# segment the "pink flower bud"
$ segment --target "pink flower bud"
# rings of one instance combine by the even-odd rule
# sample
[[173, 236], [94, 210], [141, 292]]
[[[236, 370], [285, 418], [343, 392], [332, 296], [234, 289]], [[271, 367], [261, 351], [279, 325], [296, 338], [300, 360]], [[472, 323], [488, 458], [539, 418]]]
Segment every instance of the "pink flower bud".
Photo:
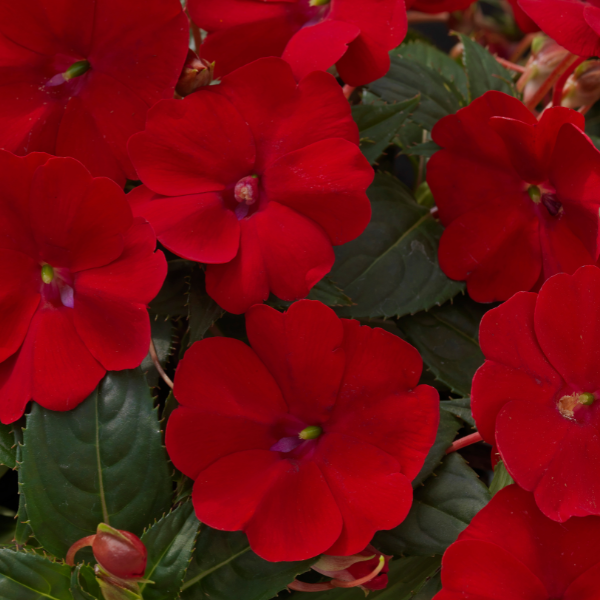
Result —
[[183, 97], [191, 94], [199, 88], [210, 84], [213, 80], [214, 68], [214, 62], [210, 63], [204, 59], [200, 59], [195, 52], [190, 49], [183, 68], [178, 82], [176, 86], [176, 93]]
[[600, 60], [595, 59], [584, 62], [577, 67], [564, 86], [561, 104], [563, 106], [574, 109], [584, 106], [588, 106], [593, 104], [600, 99]]

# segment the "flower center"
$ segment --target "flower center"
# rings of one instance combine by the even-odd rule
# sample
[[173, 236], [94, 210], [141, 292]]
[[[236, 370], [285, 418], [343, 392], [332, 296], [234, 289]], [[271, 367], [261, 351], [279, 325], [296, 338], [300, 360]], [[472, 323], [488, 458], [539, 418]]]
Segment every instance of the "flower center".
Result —
[[309, 426], [299, 432], [298, 437], [303, 440], [315, 439], [319, 437], [322, 433], [322, 428], [318, 426]]
[[52, 266], [48, 264], [44, 264], [41, 269], [41, 278], [44, 284], [48, 284], [52, 283], [55, 274]]
[[561, 415], [568, 419], [574, 419], [576, 409], [580, 406], [591, 406], [596, 400], [595, 394], [589, 393], [575, 393], [570, 395], [566, 395], [560, 398], [558, 402], [558, 408]]
[[74, 279], [68, 268], [55, 268], [48, 264], [43, 264], [41, 268], [41, 277], [42, 283], [41, 290], [41, 295], [44, 302], [55, 307], [63, 307], [73, 308], [74, 304]]
[[236, 183], [234, 190], [234, 194], [235, 200], [239, 203], [243, 203], [249, 206], [255, 204], [259, 197], [259, 181], [257, 175], [252, 175], [243, 178]]
[[67, 81], [75, 77], [81, 76], [90, 69], [90, 63], [86, 60], [82, 60], [74, 63], [69, 67], [63, 75], [64, 79]]
[[530, 185], [527, 191], [530, 198], [537, 205], [542, 204], [547, 210], [550, 215], [554, 217], [558, 216], [563, 210], [562, 204], [558, 199], [555, 193], [542, 191], [537, 185]]
[[310, 0], [309, 3], [310, 6], [322, 6], [330, 3], [331, 0]]

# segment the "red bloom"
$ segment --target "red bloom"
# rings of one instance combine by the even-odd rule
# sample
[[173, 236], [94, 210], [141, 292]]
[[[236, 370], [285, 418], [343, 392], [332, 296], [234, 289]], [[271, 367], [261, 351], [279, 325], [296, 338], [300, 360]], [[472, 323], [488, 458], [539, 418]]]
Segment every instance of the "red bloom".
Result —
[[298, 81], [314, 70], [326, 70], [335, 64], [339, 74], [345, 83], [355, 86], [367, 84], [385, 75], [390, 65], [388, 51], [399, 45], [406, 35], [407, 23], [404, 0], [190, 0], [187, 6], [194, 23], [210, 33], [200, 49], [201, 57], [216, 62], [215, 75], [222, 76], [261, 57], [281, 56], [290, 63]]
[[574, 518], [561, 525], [548, 519], [537, 508], [533, 496], [514, 485], [501, 490], [474, 518], [469, 526], [447, 550], [442, 561], [442, 591], [435, 596], [435, 600], [595, 600], [598, 596], [598, 579], [600, 575], [600, 517]]
[[457, 113], [441, 119], [433, 129], [432, 137], [443, 149], [435, 154], [429, 162], [427, 178], [437, 203], [441, 220], [447, 227], [442, 237], [439, 249], [440, 266], [454, 280], [466, 280], [469, 293], [475, 301], [484, 302], [509, 299], [517, 291], [533, 289], [557, 272], [573, 273], [579, 266], [595, 263], [600, 251], [598, 240], [600, 196], [600, 153], [583, 132], [585, 118], [574, 110], [558, 107], [545, 110], [539, 123], [519, 100], [499, 92], [488, 92]]
[[108, 176], [123, 185], [126, 177], [135, 178], [135, 173], [127, 155], [126, 142], [131, 135], [143, 129], [148, 108], [162, 98], [171, 97], [187, 52], [189, 26], [178, 0], [35, 0], [31, 2], [0, 2], [0, 78], [2, 89], [0, 104], [0, 147], [20, 155], [36, 151], [77, 158], [96, 176]]
[[474, 0], [407, 0], [407, 6], [408, 8], [422, 12], [434, 14], [448, 11], [450, 12], [455, 11], [464, 10], [476, 1]]
[[180, 405], [168, 420], [166, 446], [176, 467], [195, 480], [192, 499], [199, 519], [211, 527], [228, 531], [245, 530], [254, 551], [269, 561], [303, 560], [323, 552], [344, 557], [362, 551], [377, 530], [393, 528], [405, 518], [412, 501], [411, 481], [418, 473], [435, 438], [439, 416], [437, 391], [418, 383], [423, 363], [417, 351], [403, 340], [384, 331], [363, 326], [352, 320], [340, 320], [331, 309], [315, 301], [297, 301], [284, 315], [265, 305], [255, 305], [246, 314], [247, 333], [252, 349], [237, 340], [214, 337], [197, 343], [187, 352], [176, 373], [174, 393]]
[[27, 402], [32, 399], [52, 410], [72, 409], [89, 395], [107, 371], [136, 368], [147, 354], [150, 340], [150, 326], [146, 305], [158, 292], [166, 275], [166, 264], [162, 253], [154, 253], [156, 242], [152, 228], [140, 219], [134, 220], [123, 192], [114, 182], [104, 178], [93, 178], [81, 164], [71, 158], [54, 158], [37, 152], [22, 159], [0, 150], [0, 177], [3, 183], [0, 198], [0, 271], [2, 275], [0, 306], [3, 322], [0, 333], [0, 420], [5, 423], [13, 422], [23, 414]]
[[483, 439], [495, 444], [509, 472], [521, 487], [534, 492], [539, 508], [552, 519], [564, 521], [570, 517], [599, 513], [600, 482], [597, 476], [600, 465], [600, 393], [600, 271], [595, 265], [580, 268], [574, 275], [559, 274], [547, 281], [538, 294], [521, 292], [484, 316], [480, 329], [481, 346], [487, 360], [474, 377], [472, 395], [473, 414]]
[[596, 56], [600, 55], [600, 0], [518, 0], [519, 5], [530, 18], [538, 25], [540, 29], [554, 39], [559, 44], [574, 54], [585, 57]]
[[207, 264], [206, 281], [208, 293], [228, 312], [241, 313], [267, 298], [270, 291], [284, 300], [302, 299], [331, 268], [334, 261], [332, 246], [346, 243], [361, 234], [370, 219], [370, 205], [365, 192], [373, 177], [373, 170], [358, 149], [358, 130], [352, 119], [350, 108], [333, 76], [315, 71], [297, 85], [288, 64], [277, 58], [259, 60], [227, 76], [220, 85], [203, 88], [183, 100], [164, 100], [150, 111], [146, 131], [132, 137], [128, 149], [144, 185], [129, 194], [134, 212], [150, 220], [160, 241], [177, 255]]
[[534, 33], [540, 31], [539, 27], [524, 11], [519, 4], [519, 0], [507, 0], [510, 4], [513, 11], [515, 20], [522, 32], [527, 33]]

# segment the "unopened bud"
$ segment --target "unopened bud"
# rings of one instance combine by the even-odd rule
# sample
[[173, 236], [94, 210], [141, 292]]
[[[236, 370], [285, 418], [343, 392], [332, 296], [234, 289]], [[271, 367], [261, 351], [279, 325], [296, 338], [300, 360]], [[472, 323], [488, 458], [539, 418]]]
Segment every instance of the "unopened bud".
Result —
[[585, 62], [578, 66], [568, 79], [563, 89], [561, 105], [565, 107], [575, 109], [584, 106], [590, 106], [600, 99], [600, 60], [594, 59]]
[[92, 550], [97, 561], [108, 573], [122, 579], [138, 579], [143, 577], [146, 568], [147, 554], [146, 548], [139, 538], [130, 532], [118, 530], [102, 522], [98, 527], [96, 536], [92, 544]]
[[199, 58], [195, 52], [189, 49], [185, 64], [183, 68], [178, 82], [176, 86], [176, 93], [183, 97], [191, 94], [201, 87], [209, 85], [213, 79], [215, 63], [211, 63], [204, 59]]

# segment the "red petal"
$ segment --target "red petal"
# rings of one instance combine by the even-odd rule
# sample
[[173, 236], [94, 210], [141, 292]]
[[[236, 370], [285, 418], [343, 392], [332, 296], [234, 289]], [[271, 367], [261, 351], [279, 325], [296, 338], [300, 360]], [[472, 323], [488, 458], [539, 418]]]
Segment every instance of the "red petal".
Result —
[[212, 31], [230, 28], [247, 23], [255, 23], [259, 21], [279, 17], [284, 17], [290, 13], [290, 4], [294, 4], [296, 0], [261, 1], [233, 0], [189, 0], [188, 7], [191, 17], [198, 26], [207, 31]]
[[319, 442], [314, 457], [322, 472], [340, 510], [344, 524], [341, 535], [331, 547], [327, 549], [327, 554], [345, 556], [361, 552], [370, 541], [377, 530], [390, 529], [400, 524], [407, 515], [412, 503], [412, 488], [408, 479], [399, 472], [398, 462], [387, 453], [372, 445], [358, 440], [352, 437], [335, 433], [327, 433]]
[[266, 170], [261, 182], [269, 199], [289, 207], [315, 221], [324, 228], [334, 245], [343, 244], [357, 237], [363, 232], [371, 217], [371, 207], [365, 191], [373, 179], [373, 170], [356, 145], [341, 139], [337, 138], [321, 141], [286, 155], [279, 159]]
[[344, 335], [342, 323], [332, 310], [320, 303], [311, 301], [301, 301], [294, 304], [283, 314], [270, 307], [259, 305], [250, 308], [246, 316], [247, 335], [254, 350], [273, 376], [282, 392], [290, 413], [301, 419], [308, 425], [320, 425], [328, 416], [336, 400], [345, 364], [345, 354], [342, 347]]
[[563, 595], [563, 600], [593, 600], [597, 597], [598, 591], [597, 583], [600, 578], [600, 564], [597, 564], [582, 575], [571, 584]]
[[326, 71], [340, 59], [348, 49], [348, 44], [360, 35], [360, 27], [350, 23], [328, 19], [311, 26], [304, 27], [291, 38], [285, 49], [282, 56], [292, 67], [296, 79], [300, 80], [313, 71], [320, 70]]
[[146, 130], [133, 136], [129, 143], [129, 152], [140, 178], [154, 192], [169, 196], [192, 194], [222, 190], [252, 172], [255, 158], [255, 147], [251, 132], [236, 108], [220, 95], [208, 90], [201, 90], [182, 100], [162, 100], [149, 111]]

